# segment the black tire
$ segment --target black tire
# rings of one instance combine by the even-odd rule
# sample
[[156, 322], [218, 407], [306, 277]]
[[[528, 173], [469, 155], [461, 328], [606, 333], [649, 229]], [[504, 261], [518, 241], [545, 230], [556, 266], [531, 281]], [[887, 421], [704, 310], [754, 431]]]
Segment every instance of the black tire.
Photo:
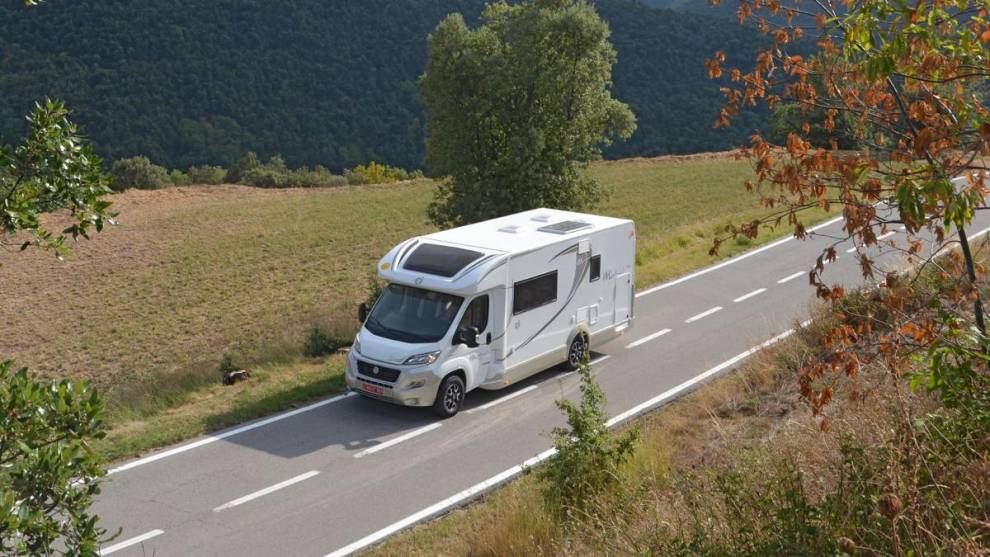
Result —
[[465, 385], [463, 380], [457, 375], [450, 375], [443, 380], [438, 390], [436, 399], [433, 405], [433, 409], [436, 414], [442, 418], [446, 419], [456, 415], [462, 406], [465, 394]]
[[574, 338], [568, 349], [565, 365], [567, 369], [573, 371], [577, 369], [581, 364], [589, 359], [589, 349], [587, 339], [583, 333], [579, 333]]

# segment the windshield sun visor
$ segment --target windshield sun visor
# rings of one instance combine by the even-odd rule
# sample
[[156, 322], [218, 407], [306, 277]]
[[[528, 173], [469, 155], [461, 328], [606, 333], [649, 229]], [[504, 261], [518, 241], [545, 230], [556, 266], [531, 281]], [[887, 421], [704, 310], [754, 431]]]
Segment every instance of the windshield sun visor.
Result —
[[439, 244], [424, 243], [413, 251], [403, 265], [404, 269], [448, 278], [452, 277], [467, 266], [481, 257], [483, 253], [471, 250]]

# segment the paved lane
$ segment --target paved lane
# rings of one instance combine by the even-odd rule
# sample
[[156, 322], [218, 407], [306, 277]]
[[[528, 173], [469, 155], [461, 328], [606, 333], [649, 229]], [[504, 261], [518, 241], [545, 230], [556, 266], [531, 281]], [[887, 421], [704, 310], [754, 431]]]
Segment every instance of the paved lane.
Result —
[[[511, 477], [519, 464], [545, 453], [551, 445], [547, 432], [563, 422], [554, 400], [578, 395], [577, 376], [553, 368], [501, 392], [472, 391], [463, 412], [439, 423], [428, 410], [404, 408], [345, 395], [174, 447], [125, 464], [108, 477], [96, 508], [107, 528], [124, 531], [103, 554], [123, 555], [324, 555], [358, 549], [413, 520], [443, 509], [451, 500]], [[618, 339], [599, 348], [594, 369], [608, 396], [610, 414], [617, 416], [673, 388], [689, 388], [696, 379], [731, 370], [751, 349], [806, 320], [812, 292], [805, 277], [819, 250], [841, 235], [841, 222], [830, 222], [808, 241], [781, 241], [636, 295], [634, 328]], [[838, 247], [839, 260], [827, 266], [826, 279], [851, 286], [861, 283], [858, 262], [845, 243]], [[990, 216], [980, 215], [971, 235], [990, 225]], [[904, 237], [897, 230], [885, 242]]]

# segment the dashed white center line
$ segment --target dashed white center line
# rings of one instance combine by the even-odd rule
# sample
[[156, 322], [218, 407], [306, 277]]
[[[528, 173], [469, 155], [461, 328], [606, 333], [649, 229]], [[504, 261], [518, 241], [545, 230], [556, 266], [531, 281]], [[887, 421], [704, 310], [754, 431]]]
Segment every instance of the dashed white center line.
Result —
[[120, 542], [100, 550], [98, 555], [103, 556], [108, 555], [131, 546], [141, 543], [164, 533], [164, 531], [159, 529], [155, 529], [135, 537]]
[[710, 309], [706, 311], [691, 317], [685, 320], [685, 323], [691, 323], [698, 320], [717, 312], [723, 309], [720, 305]]
[[443, 424], [436, 422], [389, 440], [376, 445], [355, 454], [353, 458], [360, 458], [380, 451], [428, 432], [438, 428]]
[[890, 231], [878, 237], [877, 238], [878, 241], [889, 237], [897, 233], [895, 232], [897, 231]]
[[800, 271], [788, 276], [781, 279], [777, 281], [778, 284], [782, 284], [799, 277], [806, 274], [805, 271]]
[[672, 331], [668, 328], [667, 328], [637, 340], [625, 346], [626, 350], [627, 349], [633, 348], [655, 339], [660, 337]]
[[214, 508], [212, 512], [219, 512], [237, 506], [287, 487], [318, 475], [319, 471], [310, 471], [308, 472], [244, 496]]
[[505, 396], [475, 408], [469, 410], [465, 413], [470, 414], [485, 410], [534, 390], [538, 388], [538, 385], [534, 384]]
[[736, 303], [741, 302], [758, 295], [767, 291], [767, 288], [760, 288], [737, 298], [732, 301]]
[[856, 251], [858, 247], [854, 246], [846, 250], [846, 253], [852, 253]]

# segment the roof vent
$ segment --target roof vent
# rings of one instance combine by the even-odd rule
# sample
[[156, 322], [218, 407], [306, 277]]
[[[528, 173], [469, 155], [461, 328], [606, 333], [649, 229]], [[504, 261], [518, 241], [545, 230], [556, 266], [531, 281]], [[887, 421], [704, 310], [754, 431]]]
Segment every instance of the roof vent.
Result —
[[554, 224], [541, 227], [537, 230], [544, 232], [563, 235], [580, 230], [591, 228], [592, 224], [582, 221], [562, 221]]
[[532, 221], [544, 223], [549, 222], [550, 218], [550, 216], [546, 214], [539, 214], [541, 215], [536, 215], [532, 216], [530, 220]]
[[522, 227], [515, 225], [508, 225], [510, 226], [505, 226], [498, 229], [501, 232], [507, 233], [514, 234], [520, 233], [522, 231]]

